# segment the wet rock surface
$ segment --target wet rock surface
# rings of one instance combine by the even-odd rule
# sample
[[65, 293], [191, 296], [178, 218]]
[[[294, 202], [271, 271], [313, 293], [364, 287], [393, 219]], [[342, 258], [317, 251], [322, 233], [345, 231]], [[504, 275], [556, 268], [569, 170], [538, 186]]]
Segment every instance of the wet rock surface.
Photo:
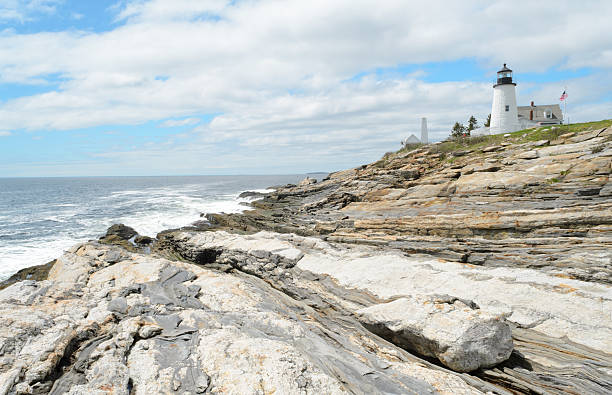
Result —
[[42, 265], [38, 265], [25, 268], [20, 270], [16, 273], [7, 279], [0, 282], [0, 290], [5, 288], [11, 285], [21, 281], [28, 280], [41, 281], [46, 279], [50, 270], [55, 262], [54, 260]]

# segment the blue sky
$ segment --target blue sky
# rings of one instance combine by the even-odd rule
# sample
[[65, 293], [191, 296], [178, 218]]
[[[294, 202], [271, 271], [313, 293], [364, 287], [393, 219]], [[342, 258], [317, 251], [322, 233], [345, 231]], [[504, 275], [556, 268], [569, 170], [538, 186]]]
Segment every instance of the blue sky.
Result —
[[496, 70], [505, 62], [514, 69], [519, 103], [555, 104], [564, 88], [569, 93], [568, 114], [572, 122], [612, 118], [612, 36], [608, 34], [612, 3], [605, 1], [587, 1], [587, 7], [568, 1], [531, 2], [433, 1], [424, 2], [339, 0], [332, 3], [323, 0], [275, 2], [266, 0], [243, 2], [219, 0], [82, 1], [66, 0], [0, 0], [0, 177], [27, 176], [60, 176], [289, 173], [338, 170], [377, 160], [384, 152], [398, 149], [400, 140], [419, 129], [420, 117], [428, 116], [431, 136], [437, 141], [446, 137], [454, 121], [465, 121], [472, 114], [482, 121], [489, 111]]
[[68, 30], [80, 30], [98, 32], [110, 30], [116, 27], [114, 21], [116, 14], [117, 1], [95, 0], [97, 1], [67, 0], [65, 1], [42, 1], [36, 2], [20, 1], [14, 2], [8, 1], [6, 6], [0, 3], [0, 10], [11, 3], [21, 5], [14, 8], [24, 16], [7, 19], [3, 18], [3, 29], [11, 29], [20, 34], [29, 34], [41, 32], [60, 32]]

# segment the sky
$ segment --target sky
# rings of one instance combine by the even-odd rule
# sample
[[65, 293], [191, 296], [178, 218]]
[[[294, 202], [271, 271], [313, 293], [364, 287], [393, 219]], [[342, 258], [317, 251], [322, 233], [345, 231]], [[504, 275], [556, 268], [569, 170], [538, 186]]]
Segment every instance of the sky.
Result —
[[482, 123], [490, 111], [496, 71], [505, 63], [514, 70], [518, 104], [555, 104], [564, 90], [568, 92], [567, 115], [571, 123], [612, 118], [612, 0], [563, 1], [405, 0], [107, 0], [0, 0], [0, 177], [59, 176], [239, 174], [281, 174], [339, 170], [375, 161], [386, 152], [399, 149], [401, 140], [420, 131], [420, 117], [428, 117], [431, 141], [446, 139], [455, 121], [466, 123], [472, 114]]

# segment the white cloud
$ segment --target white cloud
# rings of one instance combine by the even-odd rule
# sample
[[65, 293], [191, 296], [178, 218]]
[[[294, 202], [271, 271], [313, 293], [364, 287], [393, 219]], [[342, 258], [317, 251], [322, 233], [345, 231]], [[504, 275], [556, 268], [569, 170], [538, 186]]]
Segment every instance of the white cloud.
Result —
[[5, 137], [10, 136], [13, 134], [9, 131], [0, 131], [0, 137]]
[[0, 0], [0, 24], [4, 21], [17, 21], [22, 23], [31, 20], [37, 14], [51, 14], [55, 12], [59, 4], [63, 3], [63, 0]]
[[[612, 2], [531, 1], [499, 2], [430, 0], [426, 2], [345, 0], [231, 1], [154, 0], [150, 1], [128, 1], [118, 6], [115, 29], [101, 33], [71, 31], [20, 35], [10, 31], [0, 34], [0, 82], [37, 83], [51, 75], [63, 77], [58, 89], [46, 93], [0, 102], [0, 129], [63, 130], [102, 125], [136, 124], [173, 118], [160, 124], [167, 127], [192, 125], [197, 114], [220, 114], [209, 124], [196, 127], [201, 136], [200, 147], [237, 140], [239, 146], [262, 149], [279, 162], [273, 147], [284, 147], [281, 154], [299, 156], [301, 151], [318, 149], [329, 161], [396, 148], [403, 137], [419, 128], [419, 117], [428, 116], [434, 138], [444, 138], [453, 122], [475, 114], [481, 121], [489, 113], [492, 92], [491, 83], [458, 82], [426, 83], [422, 71], [382, 80], [371, 74], [355, 82], [345, 82], [365, 70], [408, 64], [474, 59], [493, 72], [505, 61], [518, 73], [560, 68], [594, 67], [594, 76], [566, 82], [575, 109], [588, 108], [583, 117], [611, 117], [608, 106], [595, 104], [610, 88], [612, 35], [608, 34]], [[559, 96], [558, 84], [519, 84], [519, 101], [553, 102]], [[175, 147], [184, 156], [197, 155], [190, 147]], [[165, 157], [171, 153], [147, 151], [147, 156]], [[38, 2], [52, 8], [56, 2]], [[520, 93], [530, 87], [529, 95]]]
[[188, 118], [175, 120], [173, 119], [167, 120], [163, 122], [158, 126], [160, 127], [170, 127], [168, 128], [175, 127], [190, 126], [198, 124], [201, 120], [199, 118], [191, 117], [193, 118]]
[[232, 3], [230, 0], [200, 0], [196, 1], [190, 0], [152, 0], [147, 2], [140, 0], [132, 0], [122, 7], [116, 19], [118, 21], [127, 19], [133, 21], [146, 22], [176, 20], [190, 20], [218, 15], [224, 8]]

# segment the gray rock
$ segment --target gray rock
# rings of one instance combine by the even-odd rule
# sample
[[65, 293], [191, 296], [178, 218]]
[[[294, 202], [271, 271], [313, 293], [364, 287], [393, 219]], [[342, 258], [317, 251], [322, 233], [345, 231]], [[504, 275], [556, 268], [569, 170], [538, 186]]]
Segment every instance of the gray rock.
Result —
[[486, 152], [485, 153], [498, 151], [504, 148], [501, 146], [490, 146], [482, 149], [482, 152]]
[[599, 192], [599, 196], [604, 197], [608, 197], [612, 196], [612, 182], [608, 182]]
[[137, 235], [137, 232], [132, 228], [123, 224], [114, 224], [108, 228], [107, 233], [106, 231], [106, 236], [110, 236], [115, 235], [121, 238], [121, 239], [128, 240], [133, 237]]
[[521, 159], [531, 160], [532, 159], [537, 159], [539, 156], [538, 152], [535, 150], [531, 150], [533, 151], [529, 151], [523, 152], [516, 156], [516, 158]]
[[238, 197], [241, 198], [261, 198], [267, 194], [261, 192], [255, 191], [243, 191], [245, 192], [240, 193]]
[[317, 180], [313, 178], [307, 177], [306, 178], [299, 182], [298, 185], [299, 186], [306, 186], [310, 185], [318, 183], [317, 182]]
[[126, 314], [128, 310], [128, 305], [126, 299], [123, 297], [118, 297], [111, 300], [111, 301], [108, 306], [109, 311], [117, 312], [122, 314]]
[[[479, 165], [473, 167], [473, 172], [495, 172], [501, 170], [502, 166], [501, 164], [493, 162], [488, 162], [490, 163], [486, 163]], [[468, 174], [470, 173], [465, 173]]]
[[356, 311], [360, 320], [367, 328], [398, 345], [422, 355], [434, 357], [453, 370], [460, 372], [466, 372], [494, 366], [508, 359], [513, 349], [511, 329], [503, 318], [480, 311], [475, 304], [446, 296], [416, 297], [404, 297], [388, 303], [380, 304]]
[[106, 262], [111, 263], [115, 263], [119, 261], [122, 257], [120, 251], [116, 250], [110, 250], [103, 255], [103, 258]]
[[138, 235], [134, 238], [134, 242], [137, 244], [142, 245], [148, 245], [152, 243], [153, 243], [154, 239], [152, 238], [151, 237]]
[[[577, 190], [577, 194], [581, 196], [593, 196], [600, 195], [600, 193], [603, 188], [601, 187], [589, 187], [585, 188], [582, 188]], [[604, 192], [604, 196], [605, 194], [607, 192]]]
[[400, 177], [401, 177], [406, 180], [414, 180], [418, 179], [421, 175], [421, 174], [418, 168], [411, 168], [409, 169], [401, 169], [399, 173]]
[[201, 372], [199, 375], [196, 379], [195, 387], [196, 391], [196, 393], [204, 393], [208, 389], [210, 384], [210, 380], [209, 376], [205, 373]]

